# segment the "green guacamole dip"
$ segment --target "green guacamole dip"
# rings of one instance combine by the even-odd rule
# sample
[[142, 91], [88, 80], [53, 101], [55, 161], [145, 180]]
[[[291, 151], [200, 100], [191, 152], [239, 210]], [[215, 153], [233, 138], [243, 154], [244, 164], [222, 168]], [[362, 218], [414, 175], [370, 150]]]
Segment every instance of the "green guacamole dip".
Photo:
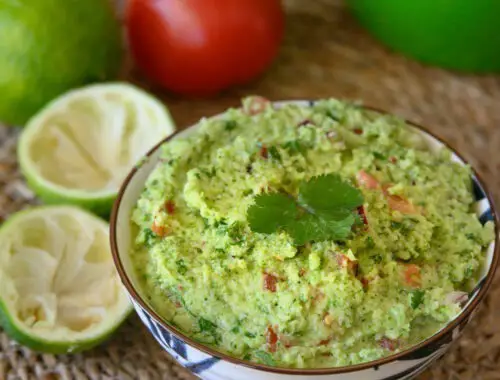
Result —
[[[484, 260], [485, 248], [493, 238], [493, 225], [482, 226], [474, 212], [470, 169], [452, 161], [450, 150], [431, 152], [423, 139], [399, 119], [365, 110], [359, 106], [331, 99], [318, 102], [311, 107], [292, 105], [277, 109], [257, 98], [247, 98], [241, 109], [230, 109], [221, 117], [201, 120], [199, 129], [187, 138], [177, 138], [161, 146], [161, 161], [149, 177], [131, 218], [135, 234], [132, 258], [150, 304], [167, 321], [194, 339], [236, 357], [283, 367], [312, 368], [351, 365], [390, 355], [422, 340], [441, 328], [458, 314]], [[267, 234], [252, 232], [246, 214], [258, 194], [281, 191], [296, 195], [301, 182], [317, 176], [333, 173], [361, 191], [365, 201], [358, 211], [360, 221], [343, 241], [312, 241], [298, 247], [285, 230]]]

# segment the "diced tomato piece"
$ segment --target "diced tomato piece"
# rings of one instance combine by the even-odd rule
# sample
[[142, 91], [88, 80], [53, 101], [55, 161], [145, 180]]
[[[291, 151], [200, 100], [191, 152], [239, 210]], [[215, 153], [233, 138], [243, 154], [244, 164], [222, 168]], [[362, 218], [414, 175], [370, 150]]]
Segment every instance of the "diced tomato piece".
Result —
[[159, 225], [154, 221], [151, 228], [152, 232], [159, 237], [163, 237], [167, 235], [168, 234], [168, 230], [165, 226]]
[[360, 216], [363, 222], [363, 224], [367, 226], [368, 225], [368, 221], [364, 207], [365, 206], [359, 206], [357, 209], [358, 213]]
[[349, 258], [345, 255], [341, 254], [337, 254], [336, 258], [337, 260], [337, 264], [341, 267], [347, 267], [349, 260]]
[[398, 195], [394, 195], [390, 194], [389, 190], [394, 184], [385, 184], [381, 187], [386, 197], [389, 207], [390, 208], [395, 211], [398, 211], [404, 214], [417, 214], [421, 213], [421, 208], [414, 206], [412, 202]]
[[357, 177], [357, 181], [359, 185], [364, 187], [368, 189], [375, 189], [379, 188], [380, 184], [376, 178], [362, 170], [358, 172]]
[[[416, 206], [410, 201], [402, 197], [397, 195], [393, 195], [389, 193], [389, 189], [394, 185], [389, 183], [387, 184], [383, 184], [381, 188], [387, 200], [389, 206], [392, 210], [400, 212], [404, 214], [418, 214], [422, 212], [421, 208]], [[359, 185], [364, 187], [368, 189], [376, 189], [380, 187], [380, 184], [374, 177], [362, 170], [357, 174], [357, 181]]]
[[405, 283], [411, 287], [417, 288], [421, 286], [421, 270], [419, 266], [414, 264], [406, 264], [405, 267], [403, 274], [404, 274], [404, 279]]
[[338, 265], [342, 268], [346, 268], [354, 273], [358, 272], [357, 271], [358, 263], [355, 261], [349, 259], [346, 255], [342, 254], [337, 254], [336, 258], [337, 260]]
[[269, 156], [267, 147], [263, 146], [262, 146], [259, 152], [260, 156], [265, 159], [268, 159], [268, 155]]
[[248, 115], [252, 116], [260, 113], [264, 111], [270, 103], [271, 102], [267, 99], [263, 97], [259, 96], [252, 96], [245, 105], [244, 112]]
[[394, 340], [387, 338], [383, 337], [379, 342], [380, 346], [385, 349], [391, 351], [395, 351], [398, 345], [398, 342]]
[[264, 289], [273, 293], [276, 292], [277, 288], [277, 277], [271, 274], [265, 273], [264, 272], [263, 277]]
[[370, 281], [371, 280], [365, 277], [362, 277], [360, 280], [361, 283], [364, 289], [368, 288]]
[[363, 132], [364, 131], [360, 128], [356, 128], [352, 131], [356, 134], [361, 135]]
[[321, 340], [318, 344], [318, 346], [323, 346], [329, 344], [331, 340], [331, 338], [326, 338], [328, 339]]
[[421, 212], [420, 208], [414, 206], [412, 202], [399, 196], [395, 195], [387, 195], [387, 201], [390, 209], [401, 212], [403, 214], [418, 214]]
[[171, 215], [175, 213], [175, 203], [171, 200], [167, 200], [165, 203], [165, 209], [169, 215]]
[[389, 156], [389, 162], [393, 163], [393, 164], [397, 163], [398, 160], [397, 159], [395, 156], [391, 156], [390, 158]]
[[278, 339], [278, 336], [274, 330], [272, 326], [269, 325], [266, 330], [265, 334], [267, 346], [269, 352], [276, 352]]
[[298, 127], [302, 127], [310, 124], [314, 124], [311, 120], [307, 119], [304, 119], [304, 120], [298, 123], [297, 126]]

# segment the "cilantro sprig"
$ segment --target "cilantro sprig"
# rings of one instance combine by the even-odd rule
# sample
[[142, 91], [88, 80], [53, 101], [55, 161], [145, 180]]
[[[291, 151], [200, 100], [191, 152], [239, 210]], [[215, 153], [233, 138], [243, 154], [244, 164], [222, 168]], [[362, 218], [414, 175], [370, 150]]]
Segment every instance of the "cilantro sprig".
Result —
[[343, 181], [339, 175], [330, 174], [312, 178], [308, 181], [301, 183], [297, 199], [288, 194], [282, 193], [270, 193], [257, 195], [247, 212], [247, 219], [252, 231], [260, 233], [269, 234], [284, 230], [293, 238], [296, 245], [302, 245], [310, 241], [339, 240], [345, 240], [348, 236], [357, 219], [355, 209], [363, 204], [363, 198], [360, 190]]

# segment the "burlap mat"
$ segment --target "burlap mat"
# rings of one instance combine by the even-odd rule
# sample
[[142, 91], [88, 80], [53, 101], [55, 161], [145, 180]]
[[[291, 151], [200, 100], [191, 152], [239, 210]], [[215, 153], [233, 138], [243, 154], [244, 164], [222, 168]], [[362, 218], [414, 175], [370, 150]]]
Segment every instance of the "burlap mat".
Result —
[[[500, 201], [500, 153], [500, 76], [478, 76], [461, 75], [421, 65], [388, 51], [363, 31], [350, 16], [339, 0], [296, 0], [287, 2], [288, 18], [286, 39], [277, 63], [258, 81], [213, 99], [191, 100], [181, 99], [156, 92], [166, 101], [179, 125], [186, 126], [203, 116], [212, 114], [236, 104], [242, 95], [256, 93], [275, 99], [321, 97], [335, 96], [344, 98], [361, 99], [366, 103], [398, 114], [428, 126], [455, 146], [484, 176], [497, 201]], [[173, 363], [133, 315], [108, 343], [83, 354], [58, 356], [37, 354], [15, 344], [0, 331], [0, 380], [31, 379], [193, 379], [186, 371]], [[465, 334], [445, 357], [419, 378], [420, 380], [469, 379], [500, 379], [500, 284], [497, 280], [481, 311]], [[33, 202], [32, 194], [25, 186], [17, 171], [15, 149], [17, 131], [0, 126], [0, 222], [13, 212]], [[128, 76], [147, 87], [137, 75], [133, 73]]]

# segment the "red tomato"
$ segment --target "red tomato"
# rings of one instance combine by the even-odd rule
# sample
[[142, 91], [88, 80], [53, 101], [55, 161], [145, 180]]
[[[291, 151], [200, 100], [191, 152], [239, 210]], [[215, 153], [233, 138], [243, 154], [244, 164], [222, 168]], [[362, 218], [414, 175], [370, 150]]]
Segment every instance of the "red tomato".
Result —
[[268, 151], [267, 147], [263, 146], [262, 146], [259, 152], [260, 156], [265, 159], [268, 159]]
[[126, 13], [126, 28], [131, 51], [137, 66], [150, 78], [166, 88], [178, 93], [200, 95], [215, 93], [232, 85], [245, 83], [263, 71], [271, 62], [276, 54], [283, 35], [284, 25], [284, 14], [279, 0], [130, 0]]
[[365, 210], [363, 205], [357, 208], [358, 213], [360, 216], [362, 220], [364, 225], [368, 225], [368, 221]]
[[355, 273], [357, 272], [358, 263], [349, 259], [346, 255], [342, 254], [337, 254], [336, 256], [337, 264], [342, 268], [346, 268], [351, 271]]
[[277, 279], [276, 277], [272, 275], [267, 273], [263, 273], [263, 286], [265, 290], [275, 293], [277, 289], [276, 287]]
[[410, 287], [417, 288], [421, 286], [421, 273], [420, 268], [418, 265], [412, 264], [406, 264], [403, 271], [404, 277], [406, 284], [410, 286]]
[[167, 200], [165, 203], [165, 208], [168, 214], [171, 215], [175, 213], [175, 203], [171, 200]]
[[159, 237], [163, 237], [167, 235], [168, 233], [168, 231], [166, 227], [161, 225], [156, 224], [156, 221], [154, 221], [151, 228], [152, 232], [158, 236]]
[[271, 352], [276, 352], [277, 348], [278, 337], [272, 326], [268, 326], [266, 332], [265, 331], [266, 342], [268, 347], [268, 351]]
[[357, 173], [357, 181], [359, 185], [364, 187], [368, 189], [377, 189], [380, 185], [377, 179], [363, 170], [362, 170]]
[[414, 205], [408, 200], [396, 195], [389, 195], [387, 198], [388, 204], [391, 209], [396, 211], [400, 211], [403, 214], [418, 214], [421, 212], [420, 208]]

